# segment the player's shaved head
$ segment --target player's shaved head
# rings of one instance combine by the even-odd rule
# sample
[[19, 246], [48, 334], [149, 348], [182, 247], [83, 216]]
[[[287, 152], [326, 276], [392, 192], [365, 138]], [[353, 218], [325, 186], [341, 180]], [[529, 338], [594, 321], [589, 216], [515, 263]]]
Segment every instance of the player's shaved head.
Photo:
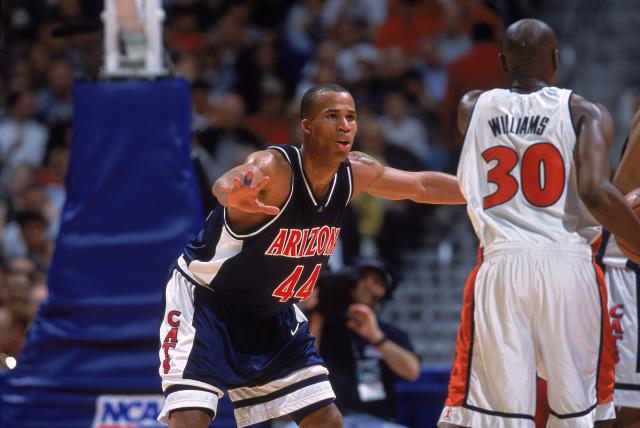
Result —
[[349, 91], [340, 85], [326, 83], [328, 84], [320, 84], [312, 87], [305, 92], [301, 100], [300, 113], [300, 119], [309, 118], [314, 107], [321, 94], [328, 92], [349, 93]]
[[516, 22], [508, 27], [503, 38], [503, 46], [501, 56], [505, 70], [509, 73], [511, 80], [527, 78], [536, 78], [552, 84], [558, 67], [557, 48], [557, 39], [553, 30], [544, 22], [534, 19], [524, 19]]

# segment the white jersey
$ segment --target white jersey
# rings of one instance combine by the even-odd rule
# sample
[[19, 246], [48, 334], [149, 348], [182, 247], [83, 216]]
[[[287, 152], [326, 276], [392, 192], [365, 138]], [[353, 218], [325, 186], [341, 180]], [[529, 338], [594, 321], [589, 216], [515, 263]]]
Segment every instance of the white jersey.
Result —
[[573, 153], [576, 138], [569, 107], [571, 91], [554, 87], [546, 87], [533, 93], [523, 94], [504, 89], [493, 89], [480, 95], [473, 110], [464, 142], [457, 173], [462, 191], [467, 201], [468, 212], [483, 247], [502, 242], [523, 242], [541, 244], [555, 243], [564, 244], [589, 244], [600, 234], [600, 227], [579, 198]]

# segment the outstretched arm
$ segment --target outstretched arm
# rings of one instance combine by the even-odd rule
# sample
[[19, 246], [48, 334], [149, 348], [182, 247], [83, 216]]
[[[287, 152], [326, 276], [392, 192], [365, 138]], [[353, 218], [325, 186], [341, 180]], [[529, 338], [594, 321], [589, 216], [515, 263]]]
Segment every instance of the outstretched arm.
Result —
[[213, 186], [212, 192], [220, 204], [227, 208], [227, 212], [233, 226], [241, 230], [249, 228], [262, 222], [270, 216], [277, 215], [280, 211], [279, 207], [287, 197], [289, 190], [291, 175], [291, 171], [287, 163], [282, 159], [280, 155], [269, 150], [252, 153], [244, 163], [230, 170], [217, 179]]
[[392, 200], [408, 199], [420, 203], [445, 204], [462, 204], [466, 203], [458, 184], [457, 178], [451, 175], [432, 171], [410, 172], [386, 167], [370, 156], [361, 152], [352, 152], [349, 156], [354, 176], [354, 196], [359, 192], [363, 191], [377, 197]]
[[625, 194], [636, 188], [640, 187], [640, 108], [636, 113], [631, 123], [629, 131], [629, 138], [626, 149], [614, 177], [614, 185], [624, 194]]
[[571, 101], [572, 117], [577, 134], [577, 138], [574, 156], [577, 168], [578, 188], [580, 196], [592, 215], [618, 238], [622, 238], [629, 248], [635, 252], [640, 253], [640, 221], [626, 202], [623, 195], [613, 185], [610, 181], [610, 168], [608, 156], [608, 150], [612, 142], [614, 131], [613, 121], [605, 106], [598, 106], [574, 94]]

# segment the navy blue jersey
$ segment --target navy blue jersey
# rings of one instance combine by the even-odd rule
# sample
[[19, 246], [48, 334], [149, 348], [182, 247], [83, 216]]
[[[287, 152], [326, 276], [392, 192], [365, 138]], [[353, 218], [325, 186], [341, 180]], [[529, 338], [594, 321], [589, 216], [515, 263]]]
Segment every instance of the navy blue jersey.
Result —
[[351, 168], [348, 160], [340, 165], [325, 197], [321, 201], [314, 195], [303, 170], [301, 149], [291, 146], [271, 146], [271, 150], [278, 151], [290, 163], [292, 170], [292, 181], [289, 195], [279, 214], [249, 233], [238, 233], [233, 230], [226, 217], [226, 209], [219, 207], [212, 211], [198, 237], [185, 247], [183, 254], [178, 261], [178, 267], [196, 282], [211, 289], [222, 299], [250, 313], [262, 316], [272, 316], [281, 311], [283, 307], [307, 298], [310, 294], [320, 273], [336, 246], [340, 230], [342, 215], [351, 197], [353, 187]]

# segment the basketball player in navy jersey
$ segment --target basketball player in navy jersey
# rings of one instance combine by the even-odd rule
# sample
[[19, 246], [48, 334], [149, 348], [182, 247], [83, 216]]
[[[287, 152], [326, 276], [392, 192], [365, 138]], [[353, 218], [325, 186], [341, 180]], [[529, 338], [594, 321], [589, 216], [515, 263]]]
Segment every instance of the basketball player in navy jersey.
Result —
[[226, 389], [233, 403], [237, 424], [244, 427], [288, 414], [302, 427], [342, 427], [342, 415], [333, 403], [335, 397], [327, 376], [328, 372], [314, 345], [314, 337], [308, 333], [307, 320], [294, 303], [308, 298], [320, 273], [335, 248], [340, 231], [342, 213], [351, 198], [362, 191], [387, 199], [409, 199], [421, 203], [460, 204], [464, 202], [455, 177], [437, 172], [407, 172], [385, 167], [365, 153], [350, 152], [357, 129], [355, 104], [350, 93], [338, 85], [320, 85], [307, 90], [301, 102], [301, 127], [304, 137], [302, 148], [278, 145], [250, 155], [244, 164], [229, 171], [215, 182], [213, 192], [222, 206], [210, 214], [200, 235], [185, 248], [175, 265], [165, 291], [165, 316], [161, 327], [160, 374], [166, 398], [159, 420], [168, 423], [171, 428], [207, 426], [215, 415], [218, 400]]
[[640, 250], [640, 222], [609, 178], [608, 150], [613, 136], [613, 122], [606, 108], [553, 85], [559, 63], [556, 34], [545, 22], [526, 18], [511, 25], [505, 32], [501, 59], [510, 81], [510, 88], [468, 92], [459, 105], [458, 128], [466, 133], [458, 170], [459, 184], [468, 202], [468, 212], [481, 243], [478, 263], [465, 287], [464, 304], [447, 400], [438, 424], [439, 428], [464, 427], [534, 427], [536, 373], [547, 380], [550, 414], [547, 427], [608, 427], [615, 416], [613, 401], [613, 340], [609, 333], [605, 291], [601, 271], [594, 265], [590, 244], [600, 236], [601, 224], [632, 241], [634, 251]]

